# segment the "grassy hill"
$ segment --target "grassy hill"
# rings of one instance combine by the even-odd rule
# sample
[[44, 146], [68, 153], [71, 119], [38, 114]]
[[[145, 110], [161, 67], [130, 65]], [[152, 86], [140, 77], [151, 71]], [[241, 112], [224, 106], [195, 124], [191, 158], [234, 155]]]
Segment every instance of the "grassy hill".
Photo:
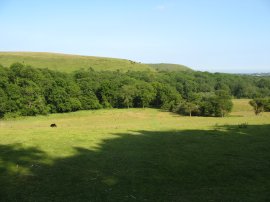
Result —
[[153, 71], [153, 69], [148, 65], [124, 59], [120, 59], [100, 57], [85, 56], [64, 54], [53, 53], [37, 52], [0, 52], [0, 64], [7, 67], [13, 63], [18, 62], [33, 66], [39, 68], [46, 68], [66, 72], [71, 72], [83, 68], [87, 68], [91, 67], [95, 70], [99, 71], [106, 70], [118, 70], [126, 71], [130, 70], [143, 71], [148, 70]]
[[156, 70], [161, 71], [192, 71], [192, 69], [186, 66], [177, 64], [176, 64], [161, 63], [157, 64], [147, 64]]

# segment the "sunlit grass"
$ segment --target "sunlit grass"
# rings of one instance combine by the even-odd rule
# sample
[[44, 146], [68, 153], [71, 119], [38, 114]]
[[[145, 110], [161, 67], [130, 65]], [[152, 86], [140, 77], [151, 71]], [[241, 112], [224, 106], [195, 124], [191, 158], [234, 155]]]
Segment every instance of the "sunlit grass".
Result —
[[85, 68], [86, 69], [91, 67], [95, 70], [99, 71], [106, 70], [112, 70], [110, 71], [117, 70], [126, 71], [130, 70], [143, 71], [155, 71], [150, 66], [136, 62], [131, 61], [123, 59], [108, 58], [102, 57], [83, 56], [77, 55], [61, 54], [49, 53], [27, 52], [0, 52], [0, 64], [5, 65], [3, 66], [9, 67], [13, 63], [18, 62], [38, 68], [46, 68], [59, 71], [66, 72], [71, 72]]
[[[90, 111], [81, 111], [72, 113], [33, 117], [26, 117], [16, 120], [0, 120], [0, 197], [8, 200], [27, 201], [159, 201], [180, 201], [181, 196], [187, 201], [231, 201], [237, 197], [237, 201], [263, 201], [265, 197], [262, 184], [270, 175], [267, 174], [270, 154], [268, 150], [270, 140], [268, 136], [270, 121], [270, 113], [264, 113], [257, 117], [246, 105], [247, 101], [236, 100], [234, 112], [230, 116], [225, 118], [205, 117], [186, 117], [176, 114], [153, 109], [114, 109]], [[239, 128], [238, 124], [247, 123], [247, 128]], [[51, 123], [57, 124], [57, 128], [50, 128]]]
[[[104, 139], [113, 138], [115, 133], [123, 133], [141, 130], [157, 131], [176, 130], [198, 129], [203, 130], [209, 130], [218, 125], [237, 125], [245, 122], [252, 125], [270, 124], [270, 113], [265, 113], [256, 117], [252, 111], [239, 111], [239, 109], [235, 109], [231, 116], [223, 118], [207, 117], [187, 117], [176, 114], [165, 112], [155, 109], [114, 109], [90, 111], [84, 111], [62, 114], [54, 114], [46, 116], [28, 117], [17, 120], [0, 121], [1, 132], [0, 137], [1, 137], [0, 144], [6, 144], [21, 143], [26, 146], [35, 146], [47, 152], [57, 156], [72, 154], [72, 147], [77, 146], [82, 146], [95, 149], [98, 148], [98, 144]], [[58, 128], [50, 128], [50, 123], [56, 123]], [[55, 151], [61, 151], [59, 153]]]

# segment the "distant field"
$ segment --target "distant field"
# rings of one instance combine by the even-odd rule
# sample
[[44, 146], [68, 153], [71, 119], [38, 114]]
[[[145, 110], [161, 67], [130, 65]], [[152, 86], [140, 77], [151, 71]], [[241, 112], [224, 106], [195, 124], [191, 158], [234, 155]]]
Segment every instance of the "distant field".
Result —
[[253, 114], [253, 109], [251, 105], [249, 103], [250, 99], [233, 99], [233, 103], [234, 107], [233, 108], [233, 112], [244, 112], [242, 111], [248, 112], [252, 112]]
[[[88, 111], [83, 111], [72, 113], [23, 118], [16, 120], [0, 121], [0, 201], [156, 201], [243, 201], [247, 202], [256, 201], [269, 201], [270, 177], [270, 135], [270, 113], [265, 113], [260, 116], [255, 116], [246, 105], [247, 100], [235, 100], [236, 107], [230, 117], [221, 118], [185, 117], [175, 114], [154, 109], [119, 109]], [[247, 129], [237, 127], [240, 123], [248, 123]], [[51, 123], [56, 123], [58, 127], [53, 129], [49, 127]]]
[[13, 63], [18, 62], [33, 66], [39, 68], [46, 68], [66, 72], [71, 72], [79, 69], [92, 67], [94, 69], [98, 71], [107, 70], [117, 70], [126, 71], [130, 70], [139, 71], [154, 71], [154, 69], [149, 66], [145, 64], [123, 59], [108, 58], [102, 57], [97, 57], [74, 55], [63, 54], [51, 53], [27, 52], [0, 52], [0, 63], [4, 66], [9, 66]]

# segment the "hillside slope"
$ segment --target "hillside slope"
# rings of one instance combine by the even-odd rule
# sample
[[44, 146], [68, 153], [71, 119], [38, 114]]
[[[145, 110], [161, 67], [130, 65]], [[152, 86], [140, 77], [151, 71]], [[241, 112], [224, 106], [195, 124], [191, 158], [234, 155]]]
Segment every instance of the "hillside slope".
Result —
[[156, 70], [161, 71], [192, 71], [192, 69], [186, 66], [178, 64], [172, 64], [164, 63], [161, 63], [157, 64], [147, 64]]
[[154, 71], [149, 65], [123, 59], [108, 58], [102, 57], [82, 56], [78, 55], [60, 54], [56, 53], [34, 52], [0, 52], [0, 64], [7, 67], [13, 63], [18, 62], [33, 66], [39, 68], [46, 68], [66, 72], [71, 72], [83, 68], [87, 68], [91, 67], [95, 70], [99, 71], [106, 70], [112, 70], [110, 71], [117, 70], [126, 71], [130, 70], [141, 71]]

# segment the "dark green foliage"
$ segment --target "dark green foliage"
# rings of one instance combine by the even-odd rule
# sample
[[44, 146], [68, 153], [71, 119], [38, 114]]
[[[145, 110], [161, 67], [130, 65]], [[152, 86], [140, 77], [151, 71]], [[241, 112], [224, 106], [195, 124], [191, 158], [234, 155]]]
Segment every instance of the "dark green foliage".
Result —
[[265, 111], [268, 112], [270, 111], [270, 98], [258, 98], [254, 99], [249, 102], [250, 104], [253, 108], [256, 115], [259, 115], [260, 113]]
[[3, 67], [0, 65], [0, 87], [5, 87], [5, 86], [8, 82], [8, 76], [9, 70], [8, 69]]
[[266, 112], [270, 112], [270, 99], [267, 99], [265, 103], [264, 104], [264, 109]]
[[137, 94], [138, 94], [137, 89], [134, 85], [124, 85], [120, 90], [120, 96], [121, 96], [124, 107], [133, 107], [134, 103], [134, 99]]
[[189, 102], [185, 102], [183, 103], [179, 105], [178, 104], [177, 111], [179, 113], [185, 115], [189, 115], [191, 117], [193, 113], [194, 113], [198, 114], [199, 112], [199, 106], [194, 103]]
[[87, 89], [87, 87], [82, 90], [82, 94], [80, 95], [79, 100], [80, 100], [82, 109], [87, 109], [85, 110], [94, 109], [98, 109], [102, 107], [99, 102], [95, 94], [91, 89]]
[[214, 116], [218, 116], [223, 117], [229, 113], [230, 112], [231, 112], [233, 105], [231, 98], [231, 96], [226, 91], [222, 90], [219, 90], [215, 92], [215, 95], [213, 99], [214, 111]]
[[45, 100], [39, 87], [34, 82], [27, 80], [22, 80], [19, 82], [21, 86], [20, 85], [21, 97], [19, 98], [20, 104], [19, 102], [19, 107], [21, 114], [27, 116], [31, 116], [39, 114], [46, 114], [48, 111], [48, 109], [45, 104]]
[[233, 104], [231, 100], [231, 96], [227, 92], [222, 90], [219, 90], [214, 93], [202, 93], [200, 94], [196, 93], [190, 94], [189, 99], [190, 100], [185, 101], [178, 105], [177, 109], [176, 107], [176, 112], [180, 113], [180, 114], [192, 116], [193, 115], [206, 116], [210, 116], [223, 117], [229, 113], [232, 109]]
[[144, 82], [140, 82], [135, 85], [136, 89], [136, 93], [135, 97], [134, 104], [136, 107], [149, 107], [150, 103], [152, 102], [155, 97], [156, 93], [152, 85], [148, 83]]
[[163, 109], [172, 111], [180, 102], [181, 98], [181, 96], [177, 91], [176, 89], [171, 86], [167, 84], [161, 83], [155, 83], [152, 85], [154, 85], [156, 92], [156, 96], [153, 102], [155, 107], [161, 108]]
[[0, 118], [3, 117], [6, 112], [8, 112], [8, 98], [5, 92], [0, 88]]
[[[125, 73], [118, 71], [113, 72], [109, 71], [97, 72], [90, 68], [87, 70], [79, 70], [71, 74], [64, 73], [50, 70], [33, 68], [19, 63], [14, 63], [8, 69], [0, 65], [0, 116], [35, 115], [40, 114], [70, 112], [83, 109], [84, 110], [104, 108], [145, 107], [152, 107], [175, 112], [185, 115], [208, 116], [226, 116], [231, 110], [232, 106], [231, 97], [244, 98], [250, 98], [270, 96], [270, 77], [264, 76], [259, 77], [255, 76], [226, 74], [190, 71], [166, 72], [168, 71], [155, 72], [147, 71], [143, 72], [129, 71]], [[264, 101], [263, 110], [270, 111], [270, 103]], [[262, 110], [259, 105], [258, 110]]]

